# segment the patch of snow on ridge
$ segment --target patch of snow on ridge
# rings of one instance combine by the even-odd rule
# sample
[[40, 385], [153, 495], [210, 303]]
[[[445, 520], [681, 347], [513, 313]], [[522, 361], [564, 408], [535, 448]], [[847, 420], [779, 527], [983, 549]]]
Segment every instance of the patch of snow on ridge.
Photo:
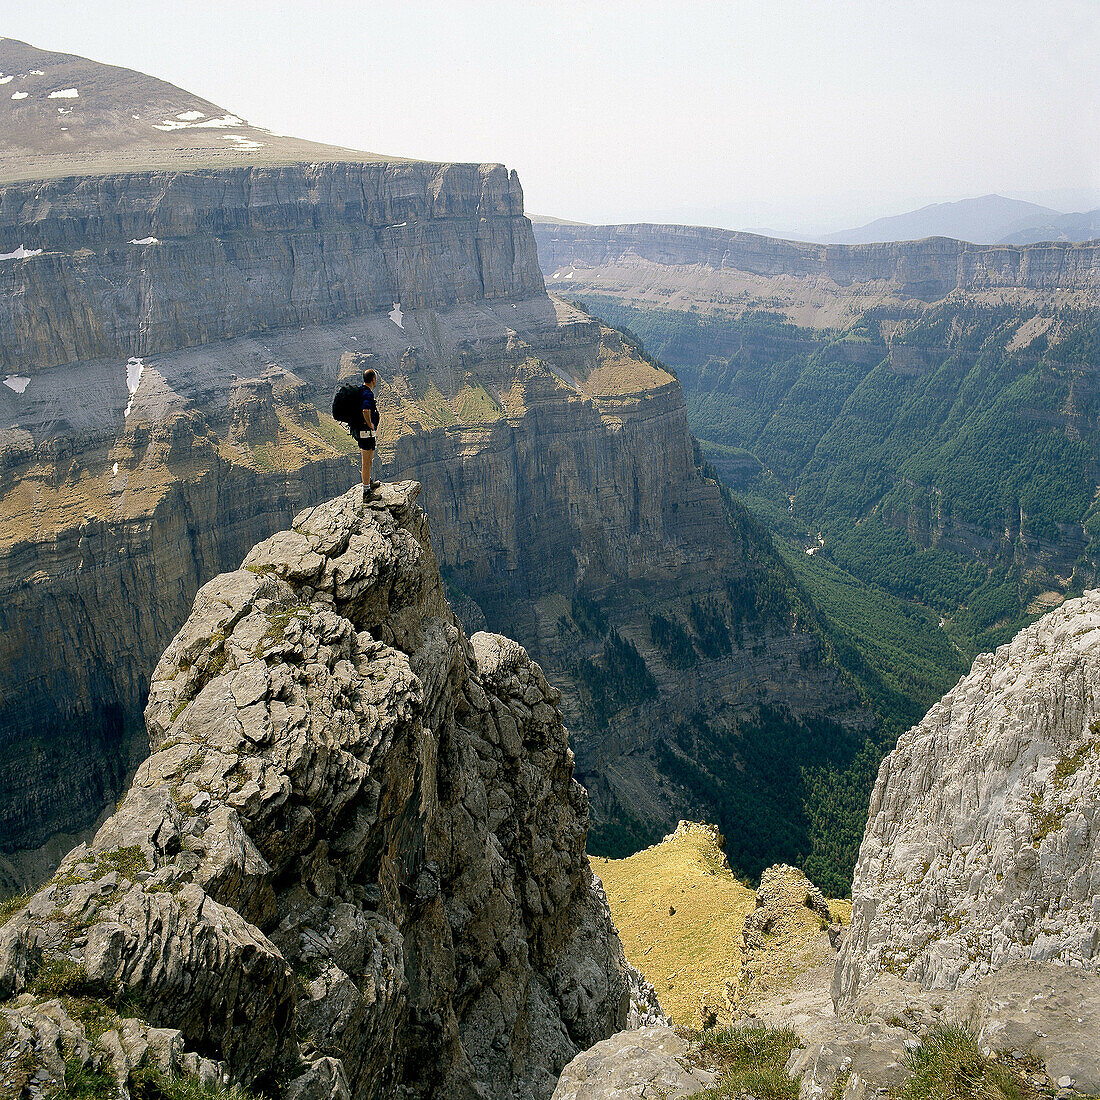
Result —
[[0, 85], [4, 85], [11, 82], [14, 78], [13, 74], [6, 76], [0, 76]]
[[113, 464], [112, 473], [113, 475], [117, 476], [119, 467], [118, 461]]
[[45, 75], [42, 70], [29, 70], [28, 75]]
[[42, 249], [27, 250], [21, 243], [13, 252], [6, 254], [0, 254], [0, 261], [11, 259], [25, 259], [42, 254]]
[[128, 241], [132, 245], [137, 245], [142, 246], [160, 244], [159, 239], [152, 236], [140, 239], [135, 239]]
[[128, 417], [132, 409], [133, 403], [144, 369], [143, 358], [131, 357], [126, 363], [126, 384], [130, 395], [130, 399], [124, 411], [124, 416]]
[[388, 315], [391, 320], [399, 327], [403, 329], [403, 313], [398, 302], [394, 302], [392, 311]]
[[18, 394], [24, 393], [31, 379], [29, 377], [10, 375], [5, 379], [3, 384]]
[[175, 116], [178, 120], [189, 122], [196, 121], [205, 117], [205, 113], [197, 110], [193, 110], [180, 113]]
[[245, 150], [253, 150], [263, 147], [265, 143], [259, 142], [234, 133], [227, 135], [222, 135], [223, 139], [230, 141], [235, 142], [238, 149]]
[[248, 125], [245, 121], [234, 115], [227, 115], [209, 119], [200, 122], [175, 119], [165, 119], [161, 124], [153, 124], [154, 128], [163, 131], [170, 131], [182, 129], [205, 128], [227, 128]]
[[50, 93], [47, 98], [52, 99], [74, 99], [79, 97], [78, 89], [73, 88], [54, 91]]
[[24, 99], [28, 97], [29, 93], [23, 92], [16, 92], [11, 95], [11, 100], [20, 100]]

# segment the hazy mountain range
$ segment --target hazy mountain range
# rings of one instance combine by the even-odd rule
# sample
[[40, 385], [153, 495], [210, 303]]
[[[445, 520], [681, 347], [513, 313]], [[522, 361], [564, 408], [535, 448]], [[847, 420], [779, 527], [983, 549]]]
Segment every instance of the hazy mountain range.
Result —
[[[797, 231], [755, 227], [751, 231], [765, 236], [822, 243], [856, 244], [921, 239], [938, 236], [982, 244], [1023, 244], [1047, 241], [1085, 241], [1100, 238], [1100, 209], [1066, 213], [1031, 202], [991, 194], [985, 196], [929, 205], [901, 214], [879, 218], [864, 225], [828, 234], [812, 235]], [[531, 216], [535, 223], [573, 225], [585, 224], [551, 217]]]

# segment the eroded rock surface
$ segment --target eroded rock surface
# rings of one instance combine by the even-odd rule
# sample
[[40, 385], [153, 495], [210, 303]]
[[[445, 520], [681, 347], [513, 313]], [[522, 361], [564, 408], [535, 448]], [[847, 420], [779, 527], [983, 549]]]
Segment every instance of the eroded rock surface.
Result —
[[850, 1004], [878, 973], [892, 973], [927, 988], [951, 989], [970, 983], [1016, 959], [1057, 962], [1095, 972], [1100, 971], [1100, 800], [1096, 795], [1100, 769], [1100, 702], [1100, 591], [1069, 602], [1024, 630], [994, 653], [978, 657], [968, 675], [904, 735], [880, 768], [853, 886], [853, 921], [838, 962], [833, 991], [840, 1007]]
[[693, 1095], [714, 1083], [716, 1075], [689, 1063], [690, 1043], [668, 1027], [649, 1026], [615, 1035], [579, 1055], [566, 1067], [553, 1094], [553, 1100], [645, 1100], [650, 1097], [672, 1100]]
[[150, 1027], [176, 1029], [182, 1043], [215, 1057], [232, 1079], [295, 1097], [547, 1097], [566, 1062], [626, 1024], [630, 995], [622, 948], [584, 855], [588, 798], [572, 777], [572, 761], [554, 690], [520, 645], [494, 634], [466, 638], [447, 605], [414, 482], [405, 482], [364, 503], [361, 489], [298, 515], [293, 526], [256, 546], [240, 569], [209, 582], [155, 671], [146, 716], [153, 751], [117, 811], [94, 837], [68, 856], [54, 879], [0, 929], [0, 994], [46, 1012], [34, 995], [46, 967], [66, 967], [106, 997], [135, 996]]

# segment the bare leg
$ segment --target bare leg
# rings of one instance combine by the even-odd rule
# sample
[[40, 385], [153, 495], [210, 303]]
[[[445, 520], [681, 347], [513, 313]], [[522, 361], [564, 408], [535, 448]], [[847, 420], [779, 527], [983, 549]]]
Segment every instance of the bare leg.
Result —
[[373, 450], [362, 449], [361, 452], [361, 467], [362, 483], [366, 486], [370, 486], [370, 474], [373, 457]]

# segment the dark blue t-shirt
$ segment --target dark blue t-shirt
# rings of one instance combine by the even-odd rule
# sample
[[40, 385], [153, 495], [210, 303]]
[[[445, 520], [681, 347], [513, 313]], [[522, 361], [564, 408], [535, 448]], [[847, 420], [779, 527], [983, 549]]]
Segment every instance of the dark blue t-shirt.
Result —
[[[362, 389], [362, 410], [364, 414], [363, 420], [365, 425], [375, 428], [379, 422], [379, 415], [375, 398], [371, 389], [364, 385]], [[367, 415], [369, 412], [369, 420]]]

